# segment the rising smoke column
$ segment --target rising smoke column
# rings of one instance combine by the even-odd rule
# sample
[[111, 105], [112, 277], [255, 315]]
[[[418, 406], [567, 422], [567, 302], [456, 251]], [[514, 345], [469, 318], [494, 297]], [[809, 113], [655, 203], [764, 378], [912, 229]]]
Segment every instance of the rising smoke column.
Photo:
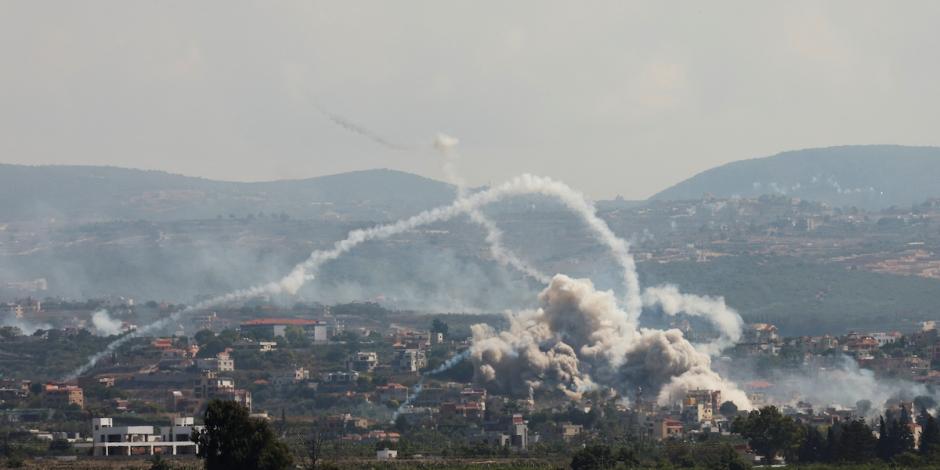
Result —
[[487, 325], [479, 324], [472, 327], [473, 343], [470, 357], [474, 366], [475, 380], [497, 390], [517, 395], [532, 394], [535, 390], [545, 388], [559, 390], [571, 398], [579, 399], [584, 392], [601, 389], [628, 396], [637, 386], [656, 391], [658, 401], [665, 405], [691, 389], [720, 390], [724, 398], [733, 401], [741, 408], [750, 408], [750, 403], [745, 394], [733, 383], [724, 380], [712, 370], [710, 356], [695, 348], [677, 329], [663, 330], [639, 328], [637, 322], [619, 308], [613, 291], [597, 291], [590, 280], [572, 278], [558, 273], [539, 296], [539, 309], [506, 314], [510, 327], [499, 333]]

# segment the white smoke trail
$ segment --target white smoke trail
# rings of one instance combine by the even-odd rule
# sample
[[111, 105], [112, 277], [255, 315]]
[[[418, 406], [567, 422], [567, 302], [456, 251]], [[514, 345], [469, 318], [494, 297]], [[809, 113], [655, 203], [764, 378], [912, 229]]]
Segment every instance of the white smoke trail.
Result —
[[367, 138], [372, 141], [390, 150], [401, 151], [409, 150], [408, 147], [392, 142], [386, 139], [367, 128], [351, 121], [337, 114], [331, 112], [325, 109], [321, 106], [315, 104], [314, 107], [331, 121], [341, 127], [351, 132]]
[[442, 373], [454, 367], [461, 362], [469, 357], [471, 350], [467, 349], [455, 355], [436, 368], [423, 374], [413, 388], [412, 392], [393, 414], [390, 422], [393, 423], [397, 420], [398, 416], [414, 403], [420, 395], [423, 389], [423, 385], [427, 377]]
[[[497, 262], [513, 268], [527, 276], [534, 279], [543, 284], [548, 284], [550, 277], [524, 261], [511, 251], [504, 247], [502, 240], [503, 234], [493, 221], [488, 218], [478, 209], [473, 209], [468, 212], [470, 219], [482, 227], [485, 232], [485, 240], [489, 247], [491, 255]], [[459, 142], [456, 138], [442, 134], [438, 134], [433, 145], [443, 156], [445, 160], [443, 167], [445, 175], [449, 183], [453, 184], [457, 189], [458, 198], [465, 198], [467, 191], [467, 184], [459, 175], [456, 166], [459, 155], [455, 149]]]
[[642, 307], [642, 303], [634, 261], [628, 250], [628, 244], [613, 233], [604, 221], [597, 216], [593, 204], [581, 193], [560, 182], [548, 178], [524, 174], [492, 188], [455, 200], [452, 204], [428, 210], [411, 217], [392, 223], [351, 231], [345, 239], [336, 242], [331, 249], [314, 251], [305, 261], [299, 264], [287, 275], [280, 280], [236, 291], [200, 302], [143, 327], [109, 344], [106, 349], [90, 357], [88, 361], [66, 377], [72, 380], [93, 367], [100, 359], [109, 355], [119, 347], [132, 339], [157, 331], [174, 322], [181, 316], [196, 311], [231, 302], [265, 295], [294, 294], [307, 282], [315, 278], [315, 273], [323, 263], [337, 259], [365, 241], [384, 239], [429, 224], [445, 221], [509, 197], [532, 194], [554, 197], [571, 211], [580, 216], [599, 241], [609, 247], [623, 270], [625, 293], [626, 313], [632, 321], [638, 320]]
[[714, 342], [696, 345], [699, 349], [709, 354], [714, 355], [735, 344], [740, 340], [743, 329], [743, 321], [738, 313], [726, 305], [724, 299], [720, 297], [715, 298], [681, 293], [676, 286], [665, 285], [645, 289], [643, 295], [644, 306], [649, 307], [660, 306], [665, 314], [672, 316], [682, 313], [692, 316], [697, 316], [706, 318], [715, 326], [720, 335]]

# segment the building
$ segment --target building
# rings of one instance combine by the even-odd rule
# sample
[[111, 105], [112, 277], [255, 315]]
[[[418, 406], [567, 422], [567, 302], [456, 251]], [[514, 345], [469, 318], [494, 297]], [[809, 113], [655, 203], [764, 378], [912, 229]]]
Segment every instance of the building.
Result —
[[309, 380], [310, 376], [309, 370], [302, 367], [299, 367], [278, 373], [273, 376], [272, 381], [275, 386], [284, 386], [298, 383]]
[[327, 342], [331, 334], [331, 328], [324, 322], [317, 320], [290, 318], [261, 318], [248, 321], [241, 324], [240, 329], [244, 332], [258, 332], [264, 337], [274, 338], [277, 337], [285, 337], [288, 327], [297, 327], [302, 329], [309, 339], [315, 342]]
[[44, 386], [42, 397], [43, 406], [51, 408], [65, 408], [71, 405], [75, 405], [83, 409], [84, 407], [84, 398], [83, 389], [74, 385], [49, 383]]
[[358, 352], [348, 359], [347, 364], [347, 369], [349, 370], [361, 372], [372, 372], [378, 364], [378, 355], [374, 352]]
[[323, 374], [322, 379], [324, 383], [333, 384], [353, 384], [357, 382], [359, 378], [359, 373], [355, 371], [336, 371]]
[[234, 361], [227, 352], [222, 352], [217, 354], [217, 356], [213, 358], [200, 358], [196, 360], [197, 369], [218, 372], [230, 372], [235, 370], [235, 366]]
[[381, 460], [391, 460], [396, 459], [398, 454], [397, 450], [390, 449], [384, 448], [377, 451], [376, 459]]
[[527, 423], [521, 414], [513, 414], [511, 423], [510, 434], [510, 445], [521, 451], [527, 450], [528, 441], [529, 440]]
[[404, 349], [399, 352], [397, 362], [397, 367], [400, 372], [417, 372], [426, 367], [427, 365], [427, 360], [425, 352], [420, 349]]
[[375, 391], [376, 396], [379, 402], [384, 403], [395, 401], [399, 403], [403, 403], [408, 400], [409, 392], [409, 388], [403, 385], [396, 383], [389, 383], [386, 385], [377, 387]]
[[251, 395], [249, 391], [235, 388], [234, 380], [230, 378], [219, 377], [217, 373], [210, 371], [204, 371], [201, 377], [194, 381], [193, 398], [201, 400], [217, 399], [234, 401], [244, 406], [250, 411], [252, 407]]
[[582, 434], [583, 430], [583, 425], [573, 424], [569, 422], [559, 424], [559, 431], [561, 436], [564, 441], [570, 441], [576, 438]]
[[653, 438], [659, 441], [681, 436], [684, 430], [683, 424], [677, 420], [666, 418], [655, 422], [653, 428]]
[[112, 418], [96, 418], [92, 420], [93, 436], [93, 456], [114, 456], [153, 455], [160, 453], [167, 455], [195, 455], [198, 450], [197, 444], [191, 440], [192, 431], [204, 428], [194, 425], [194, 418], [174, 418], [169, 426], [162, 427], [158, 433], [153, 425], [114, 427]]

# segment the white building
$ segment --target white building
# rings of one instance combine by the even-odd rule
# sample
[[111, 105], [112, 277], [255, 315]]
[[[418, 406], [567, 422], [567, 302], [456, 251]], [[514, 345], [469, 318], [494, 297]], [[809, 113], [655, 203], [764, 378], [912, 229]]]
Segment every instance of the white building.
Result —
[[194, 429], [201, 430], [202, 426], [195, 426], [192, 418], [175, 418], [171, 424], [162, 428], [161, 432], [157, 432], [154, 426], [114, 426], [112, 418], [94, 418], [93, 423], [93, 456], [112, 456], [153, 455], [160, 453], [167, 455], [196, 454], [198, 450], [196, 443], [191, 440], [191, 435]]
[[376, 456], [378, 460], [391, 460], [397, 458], [397, 450], [388, 449], [387, 447], [383, 449], [377, 450], [377, 454]]

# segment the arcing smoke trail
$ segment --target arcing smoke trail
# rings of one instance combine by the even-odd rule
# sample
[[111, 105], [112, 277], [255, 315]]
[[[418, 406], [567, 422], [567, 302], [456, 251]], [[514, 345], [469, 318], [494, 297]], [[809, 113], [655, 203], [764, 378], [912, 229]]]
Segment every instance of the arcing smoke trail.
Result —
[[231, 302], [265, 295], [294, 294], [308, 281], [314, 279], [316, 271], [323, 263], [337, 259], [363, 242], [387, 238], [428, 224], [445, 221], [509, 197], [527, 194], [538, 194], [553, 197], [581, 217], [591, 229], [600, 242], [608, 246], [623, 269], [627, 314], [635, 321], [641, 313], [642, 303], [634, 261], [628, 250], [627, 243], [615, 235], [603, 220], [597, 217], [595, 209], [585, 196], [562, 183], [548, 178], [524, 174], [492, 188], [455, 200], [452, 204], [428, 210], [411, 217], [392, 223], [351, 231], [345, 239], [336, 242], [331, 249], [314, 251], [305, 261], [299, 264], [287, 275], [280, 280], [236, 291], [203, 301], [126, 335], [108, 345], [106, 349], [90, 357], [86, 363], [68, 375], [66, 379], [74, 379], [93, 367], [102, 358], [107, 356], [131, 339], [156, 331], [175, 321], [182, 315]]
[[[524, 261], [512, 252], [504, 247], [502, 241], [502, 231], [478, 209], [468, 211], [470, 219], [482, 227], [486, 233], [485, 240], [489, 246], [491, 255], [500, 263], [511, 267], [543, 284], [548, 284], [550, 277]], [[456, 162], [460, 156], [455, 149], [459, 141], [455, 138], [439, 133], [434, 144], [435, 148], [443, 154], [445, 162], [443, 167], [446, 179], [457, 188], [458, 198], [464, 198], [466, 194], [466, 183], [459, 175], [456, 168]]]
[[[644, 304], [634, 263], [626, 242], [616, 236], [596, 213], [594, 206], [580, 193], [557, 181], [530, 175], [522, 175], [490, 189], [459, 198], [449, 205], [436, 208], [393, 223], [350, 232], [346, 238], [335, 243], [331, 249], [315, 251], [281, 280], [237, 291], [202, 302], [118, 339], [71, 374], [72, 379], [93, 367], [96, 362], [130, 339], [159, 329], [187, 313], [234, 301], [263, 295], [294, 294], [308, 281], [312, 279], [322, 264], [340, 257], [363, 242], [387, 238], [424, 225], [448, 220], [511, 196], [537, 194], [553, 197], [582, 218], [599, 241], [609, 247], [623, 270], [625, 293], [625, 308], [621, 311], [611, 293], [594, 293], [593, 286], [578, 287], [580, 282], [556, 275], [541, 297], [543, 309], [516, 317], [512, 329], [497, 336], [491, 331], [475, 330], [472, 354], [479, 378], [486, 382], [493, 382], [495, 373], [518, 372], [513, 377], [527, 377], [529, 391], [546, 378], [537, 370], [527, 375], [520, 369], [551, 367], [549, 380], [560, 381], [561, 387], [575, 396], [595, 386], [592, 377], [578, 369], [582, 363], [607, 386], [623, 382], [610, 378], [618, 374], [640, 381], [643, 374], [656, 375], [657, 379], [649, 384], [661, 386], [661, 393], [673, 395], [691, 387], [719, 386], [734, 394], [739, 406], [748, 407], [747, 399], [731, 384], [726, 384], [711, 370], [708, 355], [696, 350], [678, 331], [637, 330], [638, 320]], [[632, 373], [629, 369], [616, 370], [625, 363], [647, 365]], [[661, 295], [647, 298], [647, 305], [663, 304], [666, 297]], [[558, 292], [581, 291], [580, 297], [556, 302], [566, 296]], [[549, 341], [556, 343], [548, 352], [541, 351], [542, 345]], [[573, 340], [565, 330], [577, 330], [583, 333]], [[671, 365], [662, 372], [654, 367], [661, 363]], [[546, 319], [571, 317], [568, 323]], [[512, 357], [524, 357], [524, 362], [512, 361]], [[597, 302], [611, 304], [598, 309]]]

